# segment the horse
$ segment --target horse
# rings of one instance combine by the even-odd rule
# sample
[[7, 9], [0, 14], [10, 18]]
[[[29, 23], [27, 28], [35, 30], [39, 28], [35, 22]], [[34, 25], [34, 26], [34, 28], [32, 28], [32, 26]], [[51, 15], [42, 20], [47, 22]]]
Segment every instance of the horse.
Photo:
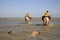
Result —
[[42, 16], [43, 24], [44, 25], [48, 25], [50, 20], [49, 21], [49, 17], [45, 16]]
[[25, 23], [30, 24], [31, 17], [25, 16]]

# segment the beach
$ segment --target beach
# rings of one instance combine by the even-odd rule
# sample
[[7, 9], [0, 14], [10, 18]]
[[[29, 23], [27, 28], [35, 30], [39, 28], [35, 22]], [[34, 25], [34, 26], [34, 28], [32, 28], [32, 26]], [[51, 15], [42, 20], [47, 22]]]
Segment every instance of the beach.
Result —
[[[51, 20], [50, 25], [46, 26], [44, 26], [42, 21], [41, 18], [37, 18], [39, 19], [35, 18], [31, 20], [31, 24], [26, 24], [24, 19], [20, 19], [22, 18], [18, 19], [20, 18], [16, 19], [18, 18], [14, 19], [16, 18], [12, 19], [14, 18], [8, 19], [5, 18], [6, 19], [1, 18], [3, 19], [0, 19], [0, 40], [60, 40], [60, 19], [58, 18], [59, 19], [55, 19]], [[33, 31], [37, 31], [40, 32], [40, 35], [39, 35], [35, 37], [31, 36], [31, 35]], [[7, 33], [10, 31], [12, 31], [12, 33], [10, 34]]]

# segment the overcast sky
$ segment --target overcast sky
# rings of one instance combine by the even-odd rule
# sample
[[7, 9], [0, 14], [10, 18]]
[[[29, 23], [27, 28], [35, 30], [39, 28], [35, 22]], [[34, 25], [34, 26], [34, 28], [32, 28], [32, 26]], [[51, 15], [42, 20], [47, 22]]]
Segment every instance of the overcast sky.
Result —
[[24, 17], [26, 14], [27, 13], [29, 12], [30, 13], [32, 17], [39, 17], [43, 16], [43, 15], [48, 9], [49, 13], [53, 16], [51, 17], [60, 17], [60, 0], [0, 0], [0, 17], [4, 17], [2, 18], [7, 17]]

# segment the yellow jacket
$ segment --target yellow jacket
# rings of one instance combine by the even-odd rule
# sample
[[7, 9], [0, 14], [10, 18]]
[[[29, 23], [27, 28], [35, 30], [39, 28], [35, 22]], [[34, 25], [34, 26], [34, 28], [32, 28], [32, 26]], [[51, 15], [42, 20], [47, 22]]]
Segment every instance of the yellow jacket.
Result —
[[49, 16], [51, 15], [47, 12], [43, 15], [45, 16]]

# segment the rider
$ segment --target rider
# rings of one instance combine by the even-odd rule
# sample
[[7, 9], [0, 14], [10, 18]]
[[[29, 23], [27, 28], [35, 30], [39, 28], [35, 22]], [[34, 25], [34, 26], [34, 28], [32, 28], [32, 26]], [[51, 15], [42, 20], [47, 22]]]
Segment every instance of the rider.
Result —
[[47, 10], [42, 18], [42, 21], [44, 17], [48, 17], [49, 19], [50, 20], [51, 20], [51, 16]]
[[27, 12], [26, 17], [29, 17], [31, 20], [31, 16], [29, 12], [28, 14]]

